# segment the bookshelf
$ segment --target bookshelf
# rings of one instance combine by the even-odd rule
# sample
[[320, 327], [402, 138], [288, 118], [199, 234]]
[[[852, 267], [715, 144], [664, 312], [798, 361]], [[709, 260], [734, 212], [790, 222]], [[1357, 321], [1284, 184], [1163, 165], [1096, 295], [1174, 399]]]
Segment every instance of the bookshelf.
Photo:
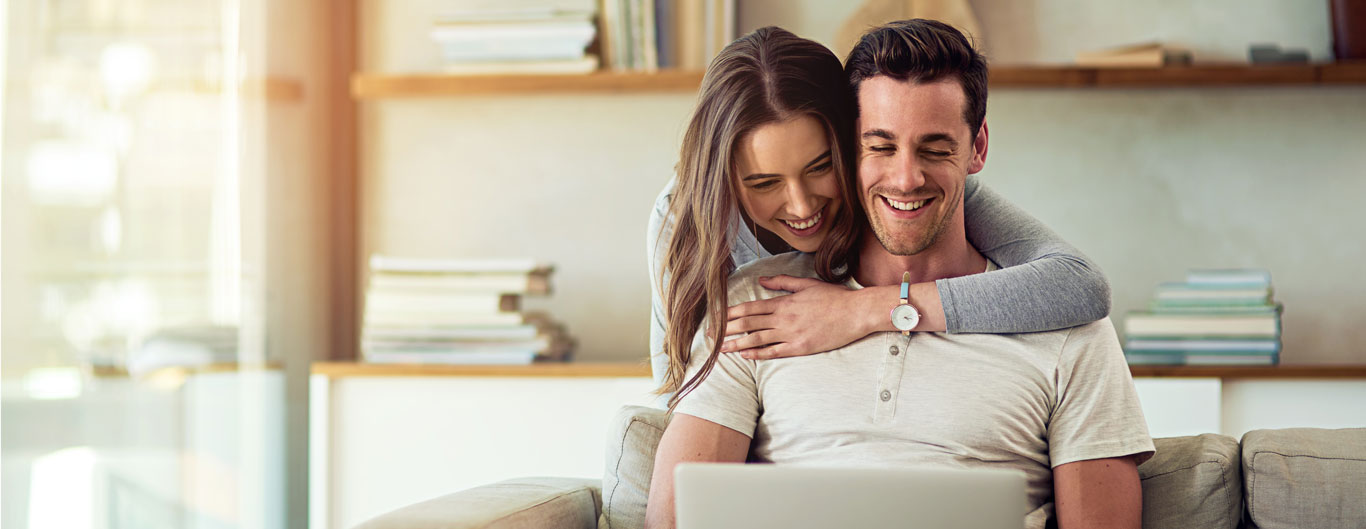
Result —
[[[1162, 68], [1089, 68], [1066, 66], [1003, 66], [991, 68], [991, 87], [996, 88], [1049, 88], [1072, 89], [1295, 86], [1366, 85], [1366, 61], [1292, 65], [1208, 65]], [[382, 74], [360, 73], [353, 75], [350, 82], [352, 96], [359, 100], [410, 97], [430, 97], [496, 94], [689, 92], [697, 90], [703, 73], [692, 71], [661, 71], [652, 73], [632, 72], [601, 72], [584, 75], [505, 75], [465, 76], [434, 73], [412, 74]]]

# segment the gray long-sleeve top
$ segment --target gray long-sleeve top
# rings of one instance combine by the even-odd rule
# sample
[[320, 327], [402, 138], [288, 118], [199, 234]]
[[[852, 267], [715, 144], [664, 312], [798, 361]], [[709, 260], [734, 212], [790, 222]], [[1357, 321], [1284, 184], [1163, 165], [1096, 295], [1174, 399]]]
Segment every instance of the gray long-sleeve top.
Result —
[[[967, 239], [979, 251], [1002, 268], [997, 271], [936, 281], [949, 333], [1012, 333], [1056, 330], [1090, 323], [1108, 315], [1110, 308], [1110, 286], [1098, 266], [1032, 216], [969, 176], [965, 185], [964, 212]], [[672, 232], [673, 219], [667, 216], [676, 181], [671, 179], [655, 201], [647, 230], [647, 258], [651, 274], [652, 304], [650, 347], [652, 370], [656, 384], [661, 384], [669, 363], [663, 352], [665, 336], [665, 312], [658, 277]], [[771, 255], [740, 222], [738, 213], [730, 229], [733, 242], [731, 257], [736, 267]]]

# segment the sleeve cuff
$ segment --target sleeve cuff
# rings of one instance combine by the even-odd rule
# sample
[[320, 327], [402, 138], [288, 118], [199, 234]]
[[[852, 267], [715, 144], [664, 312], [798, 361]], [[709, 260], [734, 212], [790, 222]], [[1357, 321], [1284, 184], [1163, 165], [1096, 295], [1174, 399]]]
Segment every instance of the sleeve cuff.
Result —
[[1141, 464], [1151, 458], [1155, 451], [1154, 444], [1150, 438], [1122, 441], [1110, 441], [1079, 446], [1056, 452], [1050, 453], [1050, 464], [1053, 469], [1065, 464], [1079, 461], [1130, 456], [1137, 456], [1136, 463]]

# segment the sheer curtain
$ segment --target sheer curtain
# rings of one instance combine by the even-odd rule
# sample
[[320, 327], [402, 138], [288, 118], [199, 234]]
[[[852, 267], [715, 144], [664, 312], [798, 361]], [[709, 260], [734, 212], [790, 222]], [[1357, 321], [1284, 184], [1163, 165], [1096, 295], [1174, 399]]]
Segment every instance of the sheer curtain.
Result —
[[306, 1], [268, 4], [264, 0], [16, 0], [2, 6], [0, 164], [3, 169], [0, 235], [0, 392], [3, 398], [0, 526], [20, 528], [294, 527], [304, 524], [306, 372], [309, 360], [324, 357], [324, 207], [317, 96], [322, 29], [312, 18], [325, 3]]

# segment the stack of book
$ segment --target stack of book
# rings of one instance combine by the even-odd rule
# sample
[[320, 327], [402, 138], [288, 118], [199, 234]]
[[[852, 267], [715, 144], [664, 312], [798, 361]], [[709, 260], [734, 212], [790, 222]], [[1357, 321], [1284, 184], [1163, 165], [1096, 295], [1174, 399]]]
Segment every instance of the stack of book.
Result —
[[445, 70], [450, 73], [475, 75], [480, 74], [566, 74], [591, 72], [599, 68], [598, 57], [587, 53], [587, 49], [594, 40], [597, 31], [592, 10], [569, 10], [546, 7], [507, 10], [489, 9], [447, 13], [437, 18], [429, 36], [441, 49]]
[[1191, 270], [1185, 282], [1159, 284], [1149, 311], [1129, 313], [1125, 319], [1125, 354], [1131, 365], [1276, 365], [1281, 347], [1281, 305], [1274, 301], [1269, 271], [1257, 269], [1234, 270]]
[[456, 364], [520, 364], [567, 359], [573, 344], [563, 327], [544, 314], [522, 312], [522, 299], [527, 295], [549, 295], [551, 266], [528, 260], [456, 260], [401, 258], [376, 255], [371, 257], [371, 273], [366, 294], [361, 348], [364, 359], [371, 363]]
[[601, 0], [601, 48], [605, 63], [610, 69], [620, 71], [654, 71], [658, 69], [704, 70], [713, 56], [737, 37], [735, 0]]

